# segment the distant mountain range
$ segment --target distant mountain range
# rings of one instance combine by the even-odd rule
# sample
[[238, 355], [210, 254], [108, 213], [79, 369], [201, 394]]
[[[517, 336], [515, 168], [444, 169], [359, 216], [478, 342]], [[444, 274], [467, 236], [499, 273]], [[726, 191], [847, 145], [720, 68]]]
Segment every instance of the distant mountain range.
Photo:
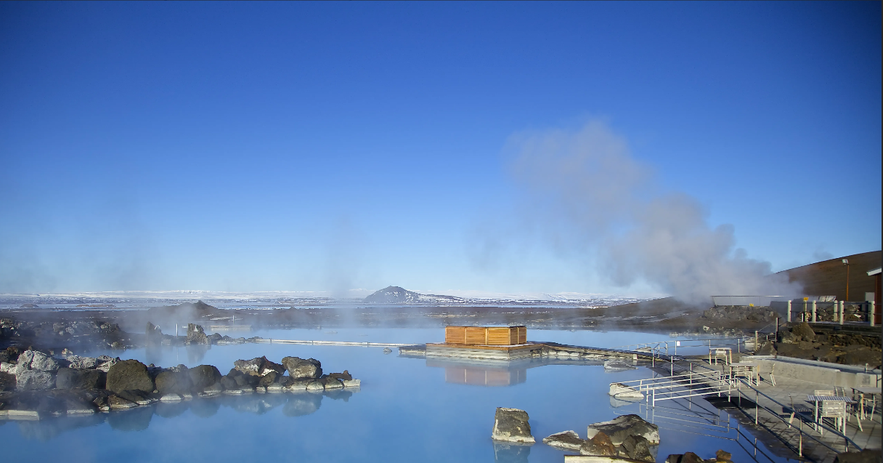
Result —
[[87, 304], [110, 304], [119, 309], [134, 309], [164, 306], [175, 306], [187, 303], [193, 304], [198, 300], [220, 309], [239, 308], [307, 307], [362, 304], [385, 305], [417, 305], [492, 307], [606, 307], [643, 301], [649, 298], [594, 294], [570, 293], [517, 295], [499, 294], [475, 296], [465, 295], [458, 296], [420, 293], [397, 286], [389, 286], [364, 297], [332, 297], [321, 292], [299, 291], [232, 292], [195, 290], [179, 291], [123, 291], [40, 294], [0, 294], [0, 310], [7, 308], [20, 308], [24, 303], [42, 307], [57, 307]]

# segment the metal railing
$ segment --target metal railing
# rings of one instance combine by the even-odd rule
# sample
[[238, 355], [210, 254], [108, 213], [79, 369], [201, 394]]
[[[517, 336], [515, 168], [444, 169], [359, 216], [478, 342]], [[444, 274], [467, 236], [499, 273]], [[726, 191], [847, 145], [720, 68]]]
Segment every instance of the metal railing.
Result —
[[[761, 461], [757, 457], [763, 457], [766, 461], [775, 462], [780, 461], [769, 455], [758, 443], [758, 437], [747, 434], [738, 421], [733, 425], [729, 414], [718, 409], [711, 410], [703, 406], [698, 402], [694, 402], [692, 398], [685, 401], [670, 402], [672, 406], [647, 407], [643, 412], [647, 420], [655, 424], [659, 421], [673, 422], [681, 427], [678, 431], [701, 436], [733, 441], [757, 462]], [[735, 437], [729, 436], [735, 430]], [[744, 446], [743, 442], [749, 444]]]
[[[742, 385], [754, 392], [754, 425], [764, 428], [800, 457], [803, 458], [804, 443], [810, 441], [835, 453], [852, 450], [863, 450], [860, 446], [839, 430], [826, 424], [808, 420], [798, 412], [792, 417], [797, 419], [797, 441], [796, 445], [780, 433], [771, 429], [759, 420], [761, 410], [774, 419], [788, 425], [788, 429], [794, 429], [790, 415], [787, 419], [779, 413], [791, 407], [764, 393], [742, 378], [735, 378], [707, 366], [690, 362], [687, 368], [679, 363], [671, 362], [670, 371], [672, 375], [621, 382], [619, 383], [633, 388], [645, 394], [646, 406], [655, 408], [657, 403], [670, 400], [687, 399], [698, 396], [705, 397], [716, 394], [720, 397], [726, 392], [729, 402], [735, 396], [737, 405], [744, 398], [752, 400], [742, 393]], [[838, 450], [816, 436], [804, 430], [804, 425], [811, 429], [828, 431], [844, 442], [844, 450]], [[762, 396], [766, 404], [758, 402]], [[769, 407], [777, 407], [778, 411]]]
[[[785, 418], [777, 412], [769, 407], [758, 402], [759, 398], [762, 397], [781, 410], [785, 410], [786, 406], [775, 399], [762, 392], [743, 379], [737, 379], [739, 386], [735, 389], [740, 399], [742, 396], [741, 385], [746, 386], [753, 391], [755, 396], [753, 401], [755, 405], [755, 425], [759, 425], [759, 409], [761, 408], [773, 417], [785, 422]], [[802, 415], [797, 413], [793, 416], [798, 419], [799, 446], [797, 450], [798, 456], [803, 456], [802, 448], [804, 439], [804, 436], [812, 440], [817, 444], [823, 446], [833, 452], [837, 453], [840, 451], [812, 435], [803, 432], [802, 425], [806, 421]], [[813, 422], [811, 426], [829, 431], [843, 439], [846, 451], [850, 451], [850, 445], [856, 450], [862, 450], [862, 448], [838, 429], [833, 428], [821, 422]], [[791, 445], [785, 440], [780, 438], [781, 441], [791, 448]], [[788, 423], [790, 428], [792, 423]]]
[[615, 347], [618, 349], [652, 352], [657, 354], [672, 355], [677, 356], [677, 351], [679, 347], [683, 350], [687, 349], [706, 348], [710, 350], [717, 347], [726, 347], [735, 348], [737, 352], [741, 352], [745, 344], [746, 337], [733, 337], [727, 338], [723, 337], [658, 341]]

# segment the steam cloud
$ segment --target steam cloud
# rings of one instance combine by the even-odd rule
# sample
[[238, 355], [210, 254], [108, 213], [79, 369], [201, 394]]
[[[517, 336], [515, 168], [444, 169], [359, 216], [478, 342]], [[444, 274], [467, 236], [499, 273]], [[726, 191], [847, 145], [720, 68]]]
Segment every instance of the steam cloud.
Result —
[[710, 295], [795, 295], [801, 289], [790, 284], [784, 276], [771, 275], [770, 263], [748, 258], [744, 249], [735, 249], [734, 228], [730, 225], [708, 226], [706, 213], [696, 199], [685, 194], [661, 191], [655, 183], [652, 169], [631, 157], [626, 141], [612, 132], [604, 122], [594, 120], [575, 131], [555, 130], [513, 136], [506, 147], [512, 154], [511, 173], [519, 184], [525, 186], [533, 217], [548, 226], [544, 234], [558, 248], [566, 247], [584, 260], [594, 260], [598, 271], [620, 287], [645, 282], [687, 303], [708, 302]]

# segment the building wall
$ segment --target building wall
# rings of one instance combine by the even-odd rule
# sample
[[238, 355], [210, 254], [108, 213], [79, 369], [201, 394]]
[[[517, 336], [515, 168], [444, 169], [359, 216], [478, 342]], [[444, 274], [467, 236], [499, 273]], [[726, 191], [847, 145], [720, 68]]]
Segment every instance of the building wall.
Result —
[[[852, 255], [824, 261], [780, 272], [787, 275], [790, 282], [797, 282], [803, 285], [805, 295], [814, 296], [834, 295], [838, 300], [857, 301], [865, 301], [865, 292], [876, 292], [879, 298], [879, 291], [876, 286], [876, 278], [867, 276], [867, 272], [881, 267], [883, 263], [883, 252], [879, 251], [870, 252]], [[842, 263], [843, 257], [849, 260], [848, 273], [847, 266]], [[847, 299], [847, 273], [849, 294]]]

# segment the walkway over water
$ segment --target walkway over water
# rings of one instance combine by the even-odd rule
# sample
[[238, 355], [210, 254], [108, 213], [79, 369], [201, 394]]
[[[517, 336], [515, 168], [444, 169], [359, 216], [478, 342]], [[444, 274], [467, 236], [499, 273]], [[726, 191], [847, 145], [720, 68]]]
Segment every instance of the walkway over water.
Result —
[[[708, 420], [702, 407], [696, 408], [697, 412], [693, 413], [696, 397], [701, 397], [718, 408], [733, 408], [732, 414], [744, 425], [753, 429], [752, 434], [793, 452], [791, 458], [801, 458], [816, 462], [831, 463], [839, 452], [881, 448], [883, 430], [879, 408], [862, 420], [856, 410], [847, 417], [844, 433], [825, 423], [817, 426], [813, 413], [813, 405], [807, 402], [808, 396], [815, 395], [815, 390], [836, 388], [830, 382], [822, 383], [764, 372], [753, 378], [735, 377], [726, 363], [709, 364], [699, 358], [684, 362], [658, 363], [654, 369], [662, 376], [645, 379], [611, 384], [611, 388], [626, 392], [621, 386], [628, 386], [644, 395], [637, 406], [644, 408], [649, 416], [657, 416], [656, 410], [661, 404], [669, 402], [683, 404], [676, 419], [699, 428], [708, 427]], [[852, 388], [840, 387], [840, 395], [852, 396]], [[841, 372], [840, 375], [854, 374], [861, 380], [868, 379], [860, 374]], [[838, 372], [839, 365], [829, 365], [830, 370]], [[816, 364], [808, 368], [823, 368]], [[826, 380], [821, 374], [818, 379]]]
[[314, 345], [331, 346], [342, 346], [365, 347], [394, 348], [410, 346], [412, 344], [402, 343], [385, 343], [357, 341], [332, 341], [310, 340], [292, 340], [265, 338], [258, 338], [253, 341], [257, 343], [278, 344]]
[[[547, 354], [599, 359], [608, 358], [627, 358], [637, 360], [670, 362], [675, 357], [666, 355], [654, 349], [638, 350], [632, 350], [616, 348], [587, 347], [562, 344], [551, 342], [531, 342], [523, 345], [511, 346], [491, 346], [496, 349], [503, 348], [531, 347], [540, 348]], [[266, 338], [254, 338], [255, 343], [306, 345], [393, 348], [421, 348], [427, 345], [408, 343], [395, 343], [356, 341], [295, 340]], [[455, 348], [460, 346], [451, 345], [450, 347]], [[482, 346], [468, 346], [473, 348]], [[428, 344], [432, 345], [444, 345], [442, 344]]]

